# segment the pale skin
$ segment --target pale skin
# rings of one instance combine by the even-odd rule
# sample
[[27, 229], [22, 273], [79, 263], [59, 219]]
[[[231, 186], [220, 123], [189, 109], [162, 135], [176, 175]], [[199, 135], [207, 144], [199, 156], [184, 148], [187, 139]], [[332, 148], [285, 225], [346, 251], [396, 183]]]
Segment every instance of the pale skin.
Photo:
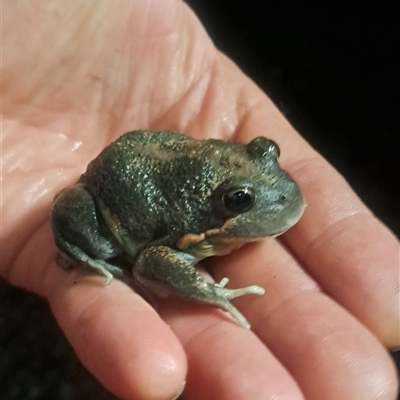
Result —
[[[399, 346], [399, 248], [397, 238], [373, 216], [338, 173], [298, 135], [261, 90], [215, 48], [198, 19], [180, 0], [165, 0], [54, 2], [31, 0], [8, 0], [3, 3], [2, 79], [3, 83], [2, 159], [4, 179], [2, 183], [2, 276], [10, 282], [47, 298], [58, 322], [85, 366], [111, 391], [123, 399], [171, 399], [184, 390], [185, 399], [364, 399], [396, 399], [397, 375], [386, 349]], [[251, 323], [253, 332], [242, 328], [219, 310], [180, 301], [160, 302], [157, 312], [128, 286], [116, 279], [106, 288], [102, 278], [81, 270], [65, 271], [55, 265], [54, 256], [56, 252], [48, 217], [54, 195], [64, 187], [75, 182], [88, 163], [108, 144], [126, 131], [139, 128], [176, 130], [198, 138], [211, 137], [247, 141], [261, 134], [276, 141], [281, 149], [281, 164], [300, 183], [308, 206], [301, 221], [280, 240], [268, 240], [248, 245], [226, 257], [213, 258], [207, 264], [216, 281], [228, 275], [230, 288], [256, 284], [266, 288], [265, 296], [239, 298], [235, 303]]]

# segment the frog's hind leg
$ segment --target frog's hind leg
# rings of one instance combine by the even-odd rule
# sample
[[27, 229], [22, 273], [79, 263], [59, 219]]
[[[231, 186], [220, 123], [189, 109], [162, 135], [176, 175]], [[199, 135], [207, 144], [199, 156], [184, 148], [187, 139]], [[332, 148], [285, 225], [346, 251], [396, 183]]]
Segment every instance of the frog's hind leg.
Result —
[[160, 297], [177, 296], [218, 307], [230, 313], [237, 321], [241, 325], [246, 328], [250, 328], [250, 324], [237, 308], [231, 304], [231, 300], [242, 295], [251, 294], [262, 295], [265, 291], [260, 287], [255, 285], [236, 289], [229, 289], [224, 287], [228, 281], [226, 277], [219, 283], [212, 283], [207, 281], [194, 267], [198, 260], [193, 256], [183, 252], [179, 252], [164, 246], [159, 246], [146, 249], [142, 252], [137, 260], [133, 269], [134, 279], [149, 291]]
[[123, 272], [122, 268], [113, 265], [105, 261], [118, 255], [120, 250], [116, 244], [112, 242], [111, 238], [106, 237], [106, 229], [101, 224], [97, 216], [96, 206], [92, 197], [81, 184], [77, 184], [62, 191], [55, 199], [51, 214], [51, 223], [56, 243], [59, 249], [73, 260], [83, 263], [87, 265], [105, 277], [105, 283], [108, 285], [112, 280], [114, 275], [122, 276]]

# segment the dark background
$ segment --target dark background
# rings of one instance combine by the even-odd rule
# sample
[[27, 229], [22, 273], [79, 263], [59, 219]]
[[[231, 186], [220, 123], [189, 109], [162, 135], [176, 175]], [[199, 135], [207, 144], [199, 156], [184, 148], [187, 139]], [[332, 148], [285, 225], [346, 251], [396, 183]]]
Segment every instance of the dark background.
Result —
[[224, 0], [210, 1], [188, 0], [190, 4], [205, 25], [216, 46], [231, 58], [265, 91], [295, 128], [343, 174], [368, 206], [399, 235], [400, 229], [400, 122], [399, 118], [400, 72], [400, 30], [396, 12], [385, 5], [373, 5], [364, 3], [328, 4], [318, 5], [309, 2], [289, 1], [276, 2], [249, 0], [242, 2]]
[[[384, 3], [376, 4], [363, 2], [319, 5], [294, 1], [272, 2], [268, 1], [188, 0], [188, 4], [196, 11], [217, 46], [230, 57], [267, 93], [296, 129], [343, 174], [363, 200], [396, 234], [400, 235], [400, 175], [399, 171], [400, 145], [399, 99], [400, 87], [400, 31], [397, 13]], [[13, 288], [2, 282], [0, 288], [0, 400], [39, 400], [46, 399], [69, 400], [112, 399], [110, 395], [99, 387], [79, 364], [55, 323], [45, 301], [23, 291]], [[399, 363], [399, 352], [395, 356]]]

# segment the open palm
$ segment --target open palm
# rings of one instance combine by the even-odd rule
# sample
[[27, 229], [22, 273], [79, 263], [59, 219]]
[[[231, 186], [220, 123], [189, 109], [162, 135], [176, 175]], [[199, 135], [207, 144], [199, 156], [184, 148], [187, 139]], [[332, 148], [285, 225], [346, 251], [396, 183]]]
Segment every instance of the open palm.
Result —
[[[398, 316], [398, 242], [384, 226], [372, 216], [343, 180], [289, 125], [266, 96], [227, 59], [217, 51], [192, 12], [178, 0], [51, 2], [36, 0], [4, 1], [3, 10], [3, 120], [2, 275], [13, 284], [23, 287], [47, 298], [59, 323], [82, 361], [106, 387], [123, 399], [167, 399], [176, 396], [185, 386], [185, 399], [394, 399], [396, 394], [396, 375], [384, 348], [399, 346]], [[174, 301], [159, 303], [158, 314], [129, 287], [115, 279], [109, 287], [102, 286], [102, 277], [84, 276], [81, 271], [66, 272], [54, 266], [55, 249], [48, 218], [53, 196], [62, 188], [75, 182], [86, 166], [106, 145], [126, 131], [140, 128], [176, 130], [197, 138], [209, 137], [247, 141], [261, 134], [275, 140], [282, 150], [281, 164], [300, 184], [308, 205], [302, 220], [281, 241], [269, 240], [247, 246], [229, 256], [210, 260], [208, 266], [216, 280], [229, 275], [232, 288], [256, 283], [266, 289], [265, 296], [239, 299], [236, 303], [250, 321], [254, 332], [243, 329], [218, 310]]]

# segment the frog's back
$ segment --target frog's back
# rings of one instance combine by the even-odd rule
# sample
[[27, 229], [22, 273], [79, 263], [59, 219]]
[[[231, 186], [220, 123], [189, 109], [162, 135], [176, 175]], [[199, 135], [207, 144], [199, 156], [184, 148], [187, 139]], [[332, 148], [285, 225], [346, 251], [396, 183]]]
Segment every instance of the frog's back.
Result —
[[188, 142], [194, 142], [196, 141], [182, 134], [166, 130], [160, 131], [148, 131], [138, 130], [129, 132], [123, 135], [108, 147], [105, 151], [117, 152], [119, 153], [128, 154], [132, 157], [138, 157], [145, 156], [157, 158], [168, 155], [171, 156], [178, 154], [183, 147], [187, 146]]
[[183, 135], [169, 131], [145, 131], [139, 130], [126, 133], [108, 146], [89, 164], [85, 173], [81, 176], [79, 181], [90, 186], [92, 183], [107, 179], [106, 175], [116, 174], [123, 173], [125, 178], [131, 177], [133, 173], [137, 173], [154, 160], [162, 158], [171, 158], [177, 155], [179, 149], [185, 146], [186, 142], [193, 140]]
[[[155, 160], [155, 159], [168, 161], [176, 157], [180, 157], [184, 156], [201, 159], [205, 162], [217, 163], [219, 159], [222, 165], [227, 164], [238, 164], [247, 163], [249, 159], [245, 149], [245, 145], [238, 143], [216, 139], [197, 140], [189, 137], [183, 134], [167, 130], [157, 131], [150, 131], [138, 130], [129, 132], [123, 135], [104, 150], [102, 154], [109, 153], [129, 154], [129, 158], [136, 157], [148, 157]], [[110, 158], [114, 159], [114, 155]]]
[[[177, 159], [196, 160], [202, 164], [211, 164], [221, 171], [225, 169], [230, 170], [232, 166], [242, 167], [246, 165], [248, 161], [244, 145], [215, 139], [201, 140], [196, 140], [179, 133], [168, 131], [145, 131], [139, 130], [126, 133], [103, 150], [88, 166], [87, 171], [80, 177], [80, 182], [90, 185], [101, 181], [107, 181], [111, 175], [115, 178], [120, 180], [133, 179], [137, 182], [151, 178], [151, 172], [161, 174], [156, 165], [164, 165]], [[146, 170], [146, 177], [140, 174]]]
[[80, 180], [96, 201], [103, 204], [119, 221], [121, 225], [131, 236], [153, 240], [156, 231], [158, 235], [166, 230], [176, 232], [180, 235], [189, 232], [197, 232], [222, 226], [225, 217], [219, 213], [214, 215], [210, 198], [217, 187], [230, 176], [242, 175], [247, 177], [253, 175], [252, 169], [248, 170], [250, 164], [245, 145], [213, 139], [203, 140], [195, 140], [184, 135], [168, 131], [134, 131], [125, 134], [111, 144], [95, 159], [91, 162]]

